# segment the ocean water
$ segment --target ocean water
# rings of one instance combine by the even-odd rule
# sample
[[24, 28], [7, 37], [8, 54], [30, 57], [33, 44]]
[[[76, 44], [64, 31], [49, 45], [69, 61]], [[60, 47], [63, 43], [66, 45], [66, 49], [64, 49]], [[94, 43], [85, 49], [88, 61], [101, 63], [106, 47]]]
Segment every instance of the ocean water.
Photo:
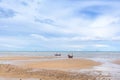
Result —
[[108, 51], [110, 52], [106, 52], [100, 51], [101, 52], [97, 51], [44, 51], [40, 52], [0, 52], [0, 56], [54, 56], [54, 54], [59, 53], [64, 57], [65, 57], [69, 54], [73, 54], [75, 56], [73, 57], [87, 58], [104, 58], [109, 59], [107, 58], [112, 59], [120, 59], [120, 52], [113, 52], [115, 51], [112, 52]]

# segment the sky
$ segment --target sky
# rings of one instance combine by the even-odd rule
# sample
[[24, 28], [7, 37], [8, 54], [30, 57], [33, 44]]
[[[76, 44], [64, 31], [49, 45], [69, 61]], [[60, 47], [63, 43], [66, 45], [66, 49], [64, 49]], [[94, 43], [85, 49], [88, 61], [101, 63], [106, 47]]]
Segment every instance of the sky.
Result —
[[120, 51], [120, 1], [118, 0], [0, 0], [0, 51]]

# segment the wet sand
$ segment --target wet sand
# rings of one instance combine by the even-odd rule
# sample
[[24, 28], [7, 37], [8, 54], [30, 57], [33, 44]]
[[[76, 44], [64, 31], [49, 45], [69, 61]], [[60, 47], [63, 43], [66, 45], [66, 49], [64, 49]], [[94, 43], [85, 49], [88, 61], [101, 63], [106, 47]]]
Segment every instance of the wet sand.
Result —
[[96, 80], [96, 77], [101, 77], [101, 74], [95, 75], [94, 76], [93, 71], [91, 72], [87, 72], [83, 73], [79, 72], [72, 72], [72, 70], [79, 69], [79, 70], [86, 69], [91, 69], [95, 66], [101, 65], [101, 63], [97, 62], [87, 59], [64, 59], [56, 60], [52, 60], [51, 61], [52, 57], [48, 58], [50, 59], [46, 61], [41, 61], [41, 60], [39, 61], [40, 58], [37, 57], [38, 60], [37, 61], [28, 61], [35, 58], [36, 59], [35, 57], [7, 57], [9, 58], [5, 57], [4, 59], [4, 57], [0, 59], [0, 61], [8, 60], [12, 62], [14, 60], [25, 60], [25, 64], [24, 61], [13, 64], [0, 64], [0, 77], [3, 78], [8, 78], [8, 79], [9, 80], [9, 78], [16, 78], [20, 78], [24, 80], [23, 78], [38, 78], [33, 80], [41, 80], [39, 79], [44, 80]]
[[97, 77], [101, 76], [100, 74], [98, 75], [94, 75], [94, 76], [89, 73], [90, 72], [86, 73], [80, 73], [72, 72], [57, 70], [52, 70], [42, 69], [35, 71], [32, 69], [26, 68], [22, 68], [14, 65], [6, 64], [1, 64], [0, 67], [0, 76], [3, 77], [7, 78], [9, 80], [9, 78], [17, 78], [25, 80], [23, 79], [27, 78], [25, 79], [29, 78], [33, 78], [33, 80], [41, 80], [39, 79], [44, 80], [96, 80]]
[[119, 65], [120, 65], [120, 60], [116, 60], [114, 61], [112, 62]]
[[32, 61], [24, 64], [22, 65], [29, 67], [30, 68], [34, 68], [49, 69], [81, 69], [92, 68], [92, 67], [100, 65], [101, 63], [86, 59], [63, 59], [61, 60], [44, 61], [40, 61], [32, 62]]
[[3, 60], [25, 60], [38, 59], [50, 59], [57, 58], [59, 57], [49, 56], [45, 56], [47, 57], [41, 56], [33, 56], [35, 57], [29, 56], [7, 56], [3, 57], [0, 57], [0, 61]]

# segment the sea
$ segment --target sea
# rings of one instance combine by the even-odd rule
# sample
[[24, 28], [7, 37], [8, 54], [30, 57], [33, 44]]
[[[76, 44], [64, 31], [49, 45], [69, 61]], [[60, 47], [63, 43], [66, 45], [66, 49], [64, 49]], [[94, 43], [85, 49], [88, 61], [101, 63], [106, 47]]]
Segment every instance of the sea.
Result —
[[0, 52], [0, 56], [55, 56], [53, 55], [57, 53], [61, 54], [61, 56], [65, 57], [69, 54], [71, 54], [75, 57], [84, 58], [105, 58], [116, 59], [120, 59], [120, 51], [24, 51], [26, 52], [20, 51], [16, 51], [12, 52], [11, 51], [7, 52]]

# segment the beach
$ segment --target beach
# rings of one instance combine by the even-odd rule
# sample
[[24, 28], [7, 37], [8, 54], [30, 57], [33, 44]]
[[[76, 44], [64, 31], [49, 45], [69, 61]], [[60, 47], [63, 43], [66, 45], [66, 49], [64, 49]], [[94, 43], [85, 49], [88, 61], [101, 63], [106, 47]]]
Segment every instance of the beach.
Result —
[[[94, 67], [95, 66], [101, 65], [101, 63], [99, 62], [97, 62], [87, 59], [57, 59], [59, 57], [39, 57], [35, 56], [37, 57], [25, 56], [14, 56], [10, 57], [9, 56], [5, 57], [1, 57], [0, 60], [1, 61], [4, 63], [0, 64], [0, 77], [3, 78], [1, 79], [6, 78], [6, 80], [12, 78], [12, 79], [17, 78], [16, 80], [18, 79], [22, 79], [33, 78], [33, 80], [39, 79], [48, 80], [62, 80], [60, 79], [65, 80], [86, 80], [88, 79], [95, 80], [96, 77], [87, 72], [88, 73], [83, 73], [77, 72], [78, 70], [85, 69], [90, 69]], [[8, 61], [13, 63], [11, 63], [7, 64], [3, 62]], [[45, 59], [47, 60], [42, 60]], [[76, 71], [71, 71], [74, 70]], [[98, 76], [97, 74], [96, 76]], [[54, 60], [51, 60], [52, 59]]]
[[63, 60], [59, 60], [45, 61], [41, 61], [31, 62], [33, 61], [24, 64], [23, 62], [24, 67], [25, 66], [28, 66], [30, 68], [35, 68], [50, 69], [66, 69], [64, 70], [71, 69], [83, 69], [92, 68], [93, 66], [97, 66], [101, 64], [99, 62], [91, 61], [93, 60], [81, 59], [61, 59]]
[[0, 0], [0, 80], [120, 80], [120, 0]]
[[[118, 74], [120, 70], [119, 71], [119, 66], [116, 67], [116, 63], [113, 62], [117, 62], [117, 65], [119, 61], [114, 61], [112, 62], [107, 59], [99, 58], [81, 58], [75, 57], [72, 59], [70, 59], [64, 56], [15, 56], [11, 55], [13, 56], [4, 56], [0, 57], [0, 80], [21, 80], [19, 79], [26, 80], [101, 80], [101, 78], [104, 78], [110, 80], [118, 80], [114, 78], [114, 79], [111, 77], [115, 77], [111, 74]], [[114, 68], [112, 67], [113, 65], [114, 67]], [[117, 72], [114, 71], [116, 70]]]
[[120, 60], [114, 60], [113, 63], [120, 65]]
[[38, 78], [36, 80], [40, 79], [47, 80], [62, 80], [60, 79], [67, 80], [85, 80], [90, 79], [95, 80], [95, 76], [89, 75], [89, 73], [85, 74], [86, 73], [80, 73], [70, 72], [58, 70], [51, 70], [43, 69], [35, 71], [32, 71], [33, 69], [20, 68], [16, 66], [10, 65], [0, 65], [0, 69], [1, 73], [0, 75], [1, 77], [12, 78], [26, 79], [29, 78]]

